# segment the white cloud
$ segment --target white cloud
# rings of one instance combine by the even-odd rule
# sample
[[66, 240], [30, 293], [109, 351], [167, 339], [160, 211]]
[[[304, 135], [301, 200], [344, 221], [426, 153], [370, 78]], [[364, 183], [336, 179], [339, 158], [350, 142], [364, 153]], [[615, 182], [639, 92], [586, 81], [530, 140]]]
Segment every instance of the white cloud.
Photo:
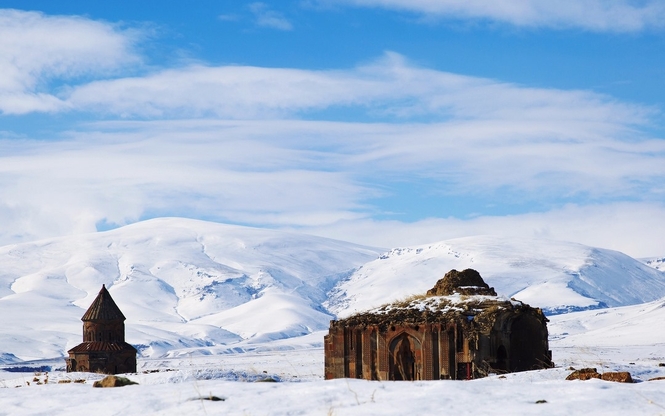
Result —
[[65, 100], [72, 108], [131, 117], [212, 116], [226, 118], [259, 118], [292, 117], [308, 112], [335, 107], [355, 108], [370, 115], [406, 120], [412, 117], [429, 116], [435, 118], [517, 120], [528, 122], [563, 120], [597, 124], [601, 130], [609, 125], [643, 123], [653, 112], [645, 107], [617, 102], [608, 97], [588, 92], [530, 88], [512, 84], [421, 68], [411, 65], [400, 55], [387, 52], [384, 57], [371, 64], [347, 70], [327, 71], [239, 66], [214, 67], [197, 65], [167, 70], [141, 77], [99, 81], [72, 88]]
[[[70, 107], [130, 117], [210, 117], [245, 119], [291, 118], [335, 107], [352, 108], [372, 118], [397, 120], [397, 124], [374, 123], [363, 125], [323, 124], [330, 130], [309, 132], [317, 138], [306, 142], [315, 148], [324, 142], [329, 152], [321, 152], [325, 161], [343, 159], [334, 169], [353, 169], [357, 166], [370, 166], [376, 172], [432, 178], [445, 184], [448, 192], [461, 193], [495, 191], [499, 189], [533, 193], [531, 197], [587, 194], [590, 198], [632, 196], [662, 192], [657, 184], [665, 178], [665, 141], [650, 138], [642, 131], [658, 113], [652, 108], [618, 102], [610, 97], [590, 92], [531, 88], [479, 78], [469, 77], [411, 66], [399, 55], [389, 53], [378, 62], [345, 71], [318, 71], [231, 66], [221, 67], [193, 66], [165, 71], [145, 77], [94, 82], [74, 89], [65, 101]], [[407, 123], [415, 116], [431, 118], [427, 124]], [[344, 156], [331, 153], [330, 149], [339, 150]], [[276, 139], [281, 143], [287, 134]]]
[[596, 247], [607, 248], [623, 252], [636, 258], [657, 257], [665, 255], [665, 206], [661, 203], [630, 203], [622, 202], [600, 205], [590, 205], [586, 206], [570, 205], [544, 212], [504, 216], [487, 216], [464, 220], [456, 218], [432, 218], [410, 223], [395, 221], [379, 221], [368, 219], [345, 221], [323, 227], [308, 227], [300, 230], [327, 237], [349, 240], [368, 245], [388, 248], [431, 243], [449, 239], [477, 235], [499, 235], [504, 237], [531, 238], [541, 238], [576, 242]]
[[[347, 70], [320, 71], [285, 68], [193, 65], [157, 71], [143, 76], [98, 80], [112, 75], [112, 71], [140, 60], [132, 52], [133, 36], [107, 24], [79, 18], [45, 16], [38, 13], [0, 11], [0, 69], [0, 112], [16, 114], [32, 112], [88, 112], [93, 116], [119, 116], [130, 120], [91, 124], [55, 137], [58, 141], [0, 140], [0, 243], [93, 230], [98, 221], [121, 224], [152, 215], [178, 215], [277, 227], [292, 227], [380, 246], [426, 242], [476, 233], [535, 234], [624, 250], [635, 255], [656, 255], [662, 247], [663, 206], [655, 204], [665, 193], [665, 141], [647, 135], [648, 126], [659, 114], [655, 109], [623, 102], [592, 92], [536, 88], [420, 68], [393, 52], [372, 63]], [[500, 198], [556, 205], [578, 196], [586, 205], [560, 207], [545, 213], [471, 219], [430, 219], [411, 224], [370, 220], [378, 208], [368, 203], [388, 190], [391, 181], [419, 181], [425, 177], [436, 191], [449, 197], [505, 193]], [[325, 111], [353, 111], [365, 122], [351, 123], [297, 120], [304, 117], [325, 118]], [[52, 87], [53, 80], [70, 81], [68, 88]], [[254, 5], [261, 14], [270, 10]], [[137, 118], [156, 119], [151, 121], [130, 121]]]
[[260, 2], [250, 3], [249, 7], [250, 11], [255, 15], [255, 23], [259, 26], [285, 31], [289, 31], [293, 29], [292, 23], [280, 13], [269, 9], [267, 4]]
[[[578, 28], [599, 32], [633, 32], [653, 28], [663, 28], [665, 24], [665, 3], [659, 0], [647, 0], [643, 1], [621, 0], [608, 1], [602, 0], [505, 0], [497, 1], [475, 0], [342, 0], [334, 2], [334, 4], [344, 3], [357, 6], [376, 7], [413, 12], [434, 18], [469, 19], [479, 19], [525, 27], [572, 28]], [[333, 3], [328, 0], [322, 0], [321, 3]]]
[[[386, 178], [417, 181], [424, 176], [433, 177], [432, 186], [454, 195], [480, 194], [510, 188], [518, 198], [533, 198], [554, 201], [564, 192], [581, 192], [648, 200], [648, 192], [662, 195], [665, 178], [665, 145], [659, 141], [645, 141], [632, 147], [612, 137], [575, 141], [554, 139], [526, 140], [529, 134], [541, 134], [538, 128], [509, 124], [496, 139], [486, 133], [499, 130], [499, 125], [476, 126], [474, 122], [400, 125], [284, 120], [215, 121], [211, 120], [186, 120], [178, 121], [137, 121], [96, 123], [56, 141], [0, 141], [0, 216], [3, 226], [0, 243], [94, 230], [97, 221], [125, 224], [146, 216], [173, 215], [298, 229], [379, 246], [411, 244], [473, 234], [533, 234], [558, 239], [569, 239], [647, 256], [660, 249], [665, 208], [649, 202], [580, 206], [570, 206], [547, 213], [470, 219], [433, 219], [409, 224], [397, 221], [371, 221], [377, 208], [368, 204], [383, 192]], [[643, 189], [633, 187], [641, 181]]]
[[23, 141], [19, 147], [14, 140], [0, 141], [0, 215], [3, 225], [0, 241], [5, 243], [85, 231], [94, 231], [98, 221], [120, 224], [130, 223], [146, 215], [183, 215], [229, 221], [243, 221], [259, 224], [319, 225], [345, 219], [358, 218], [359, 198], [368, 191], [343, 172], [314, 169], [312, 157], [306, 151], [270, 143], [270, 139], [279, 139], [279, 135], [265, 139], [263, 129], [271, 127], [270, 123], [212, 123], [206, 126], [197, 121], [176, 123], [140, 123], [134, 127], [127, 125], [71, 133], [72, 138], [58, 141]]
[[14, 10], [0, 9], [0, 81], [0, 112], [6, 114], [22, 114], [35, 111], [51, 112], [64, 109], [68, 106], [50, 90], [48, 84], [54, 79], [70, 79], [77, 77], [103, 74], [139, 59], [132, 51], [134, 34], [122, 31], [109, 24], [71, 16], [46, 16], [41, 13]]

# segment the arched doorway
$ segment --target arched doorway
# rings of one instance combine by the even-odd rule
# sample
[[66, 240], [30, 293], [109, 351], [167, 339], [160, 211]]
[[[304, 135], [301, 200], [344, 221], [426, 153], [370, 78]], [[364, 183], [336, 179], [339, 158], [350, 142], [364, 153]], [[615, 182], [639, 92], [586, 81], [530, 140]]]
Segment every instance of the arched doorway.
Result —
[[396, 337], [390, 342], [389, 349], [389, 380], [398, 380], [411, 381], [421, 379], [420, 371], [421, 367], [419, 362], [420, 352], [420, 342], [414, 337], [406, 333], [402, 333]]

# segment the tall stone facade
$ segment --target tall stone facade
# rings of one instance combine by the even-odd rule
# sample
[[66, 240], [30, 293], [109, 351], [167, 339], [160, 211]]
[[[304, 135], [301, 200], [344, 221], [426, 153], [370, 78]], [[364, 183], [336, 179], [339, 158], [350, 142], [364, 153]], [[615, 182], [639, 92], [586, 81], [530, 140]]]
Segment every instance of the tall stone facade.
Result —
[[83, 323], [83, 342], [68, 351], [69, 358], [66, 358], [67, 371], [94, 372], [112, 374], [136, 372], [136, 349], [125, 341], [125, 330], [124, 323], [126, 319], [103, 284], [98, 295], [81, 319]]
[[498, 297], [475, 270], [468, 269], [461, 272], [452, 270], [425, 295], [331, 322], [329, 333], [324, 339], [325, 355], [325, 378], [359, 378], [371, 380], [413, 380], [470, 379], [484, 376], [491, 372], [500, 373], [552, 367], [551, 354], [548, 347], [547, 319], [540, 310], [514, 300]]

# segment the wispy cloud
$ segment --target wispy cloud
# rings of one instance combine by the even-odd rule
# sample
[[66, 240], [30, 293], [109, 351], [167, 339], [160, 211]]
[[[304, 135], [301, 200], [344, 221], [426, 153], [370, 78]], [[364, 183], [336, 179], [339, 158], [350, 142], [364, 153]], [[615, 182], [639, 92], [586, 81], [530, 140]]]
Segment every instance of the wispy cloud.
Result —
[[367, 218], [341, 221], [332, 225], [304, 228], [309, 233], [334, 238], [352, 240], [359, 243], [383, 247], [399, 247], [424, 244], [450, 239], [478, 235], [497, 235], [510, 238], [541, 238], [566, 241], [572, 241], [596, 247], [602, 247], [617, 250], [638, 258], [662, 256], [665, 249], [662, 236], [665, 232], [665, 224], [661, 220], [665, 215], [665, 206], [661, 203], [627, 202], [581, 206], [573, 204], [543, 212], [528, 213], [505, 216], [484, 216], [471, 219], [447, 218], [431, 218], [408, 223], [399, 221], [384, 220], [380, 221]]
[[220, 14], [219, 16], [218, 14], [218, 19], [222, 21], [236, 21], [240, 19], [239, 15], [235, 14]]
[[[90, 130], [69, 132], [74, 139], [51, 143], [33, 142], [34, 153], [27, 157], [7, 150], [0, 161], [0, 174], [9, 179], [0, 186], [8, 197], [3, 208], [9, 223], [22, 224], [18, 217], [33, 215], [32, 223], [44, 228], [91, 229], [99, 219], [122, 224], [150, 214], [186, 214], [219, 220], [278, 226], [322, 226], [371, 216], [374, 208], [367, 204], [384, 190], [386, 179], [429, 178], [436, 192], [452, 195], [502, 194], [502, 198], [553, 203], [562, 196], [579, 197], [590, 203], [604, 199], [658, 200], [665, 180], [665, 143], [643, 132], [658, 112], [650, 108], [621, 102], [592, 92], [531, 88], [487, 79], [464, 76], [414, 66], [397, 54], [390, 53], [373, 63], [348, 70], [316, 71], [285, 68], [187, 66], [138, 77], [96, 81], [73, 87], [58, 96], [65, 109], [129, 118], [156, 118], [162, 121], [120, 121], [93, 125]], [[296, 120], [337, 106], [364, 113], [368, 123], [340, 123]], [[71, 220], [48, 225], [47, 218], [67, 214]], [[168, 121], [185, 117], [199, 117], [191, 121]], [[43, 198], [49, 199], [48, 210], [42, 207]], [[425, 116], [428, 123], [413, 122]]]
[[643, 123], [651, 112], [648, 108], [625, 104], [593, 92], [532, 88], [480, 78], [464, 76], [412, 66], [399, 54], [387, 53], [384, 57], [371, 64], [348, 70], [326, 71], [238, 66], [194, 66], [167, 70], [140, 77], [98, 81], [74, 87], [61, 97], [70, 108], [131, 117], [211, 116], [237, 119], [256, 118], [292, 117], [332, 107], [344, 106], [362, 111], [368, 116], [387, 117], [402, 121], [427, 116], [437, 119], [510, 119], [525, 122], [563, 119], [601, 125]]
[[[665, 176], [665, 141], [651, 139], [642, 131], [657, 113], [655, 109], [621, 102], [593, 92], [532, 88], [410, 66], [400, 55], [389, 54], [375, 63], [345, 71], [315, 71], [250, 67], [214, 67], [194, 66], [136, 78], [99, 81], [73, 88], [63, 101], [71, 108], [131, 118], [212, 117], [227, 119], [291, 119], [336, 107], [347, 107], [364, 114], [371, 125], [323, 124], [346, 137], [353, 136], [353, 144], [319, 131], [307, 144], [315, 149], [320, 141], [329, 149], [346, 149], [346, 159], [380, 170], [422, 175], [445, 183], [448, 191], [465, 193], [467, 188], [482, 192], [503, 188], [522, 192], [529, 191], [535, 199], [544, 193], [574, 195], [584, 194], [591, 198], [649, 194]], [[411, 120], [428, 117], [428, 123], [418, 124]], [[386, 118], [395, 122], [387, 124], [375, 123]]]
[[289, 31], [293, 29], [293, 26], [290, 21], [277, 11], [271, 10], [267, 4], [260, 2], [250, 3], [249, 7], [250, 11], [254, 14], [255, 22], [258, 26], [280, 30]]
[[[606, 1], [602, 0], [504, 0], [500, 1], [466, 0], [343, 0], [333, 2], [337, 4], [344, 3], [355, 6], [376, 7], [413, 12], [429, 17], [467, 20], [471, 19], [505, 23], [522, 27], [544, 27], [558, 29], [575, 28], [598, 32], [634, 32], [654, 28], [660, 29], [665, 27], [665, 3], [658, 0], [635, 1], [627, 0]], [[334, 3], [328, 0], [321, 0], [322, 3]]]
[[[99, 221], [122, 224], [157, 215], [174, 215], [305, 230], [380, 246], [431, 241], [476, 233], [520, 233], [568, 239], [646, 254], [646, 243], [665, 251], [660, 224], [664, 223], [665, 141], [647, 133], [660, 114], [656, 109], [624, 102], [594, 92], [538, 88], [439, 71], [414, 65], [401, 55], [389, 52], [373, 62], [344, 70], [328, 70], [198, 65], [155, 70], [130, 77], [114, 72], [141, 59], [132, 49], [137, 36], [105, 23], [78, 18], [44, 16], [38, 13], [0, 11], [0, 68], [6, 76], [0, 80], [0, 109], [6, 114], [57, 112], [112, 120], [75, 126], [45, 142], [3, 133], [0, 142], [0, 244], [92, 230]], [[534, 202], [553, 208], [548, 212], [499, 217], [482, 216], [469, 220], [435, 218], [411, 223], [374, 220], [376, 198], [387, 194], [391, 181], [419, 181], [425, 178], [433, 191], [450, 198], [489, 195], [501, 202]], [[353, 111], [358, 123], [327, 122], [328, 111]], [[562, 201], [574, 201], [578, 204], [562, 207]]]
[[315, 169], [309, 152], [279, 144], [282, 133], [265, 137], [264, 129], [275, 127], [270, 123], [245, 123], [203, 122], [195, 121], [101, 125], [88, 130], [70, 133], [71, 138], [54, 141], [23, 141], [19, 147], [12, 140], [0, 141], [0, 191], [3, 195], [0, 212], [4, 225], [0, 234], [0, 243], [93, 230], [98, 221], [121, 224], [135, 221], [146, 215], [185, 215], [219, 220], [276, 225], [283, 224], [309, 226], [359, 217], [360, 196], [370, 191], [343, 172]]
[[[94, 123], [86, 129], [71, 132], [56, 142], [30, 141], [19, 146], [13, 141], [0, 142], [0, 216], [5, 224], [0, 242], [94, 230], [98, 221], [123, 224], [151, 215], [183, 215], [215, 220], [293, 228], [380, 246], [426, 242], [476, 233], [527, 234], [568, 239], [647, 254], [646, 241], [655, 244], [653, 250], [664, 247], [654, 239], [665, 208], [649, 200], [647, 193], [662, 194], [665, 177], [665, 145], [659, 141], [645, 141], [632, 148], [622, 140], [611, 137], [576, 141], [540, 138], [541, 130], [522, 132], [517, 124], [493, 137], [500, 124], [477, 126], [473, 123], [404, 125], [285, 120], [212, 121], [214, 120], [138, 121]], [[511, 189], [518, 198], [534, 198], [553, 202], [564, 192], [584, 192], [613, 198], [623, 196], [641, 202], [600, 204], [559, 209], [547, 213], [497, 217], [481, 217], [470, 220], [434, 219], [410, 223], [371, 220], [376, 209], [368, 202], [382, 194], [387, 176], [402, 181], [425, 176], [433, 177], [432, 186], [457, 196]], [[639, 223], [631, 233], [624, 233], [627, 224]], [[645, 235], [637, 242], [626, 235]], [[610, 239], [608, 229], [619, 233]], [[536, 135], [526, 141], [527, 133]]]
[[140, 58], [132, 50], [137, 37], [137, 31], [124, 32], [109, 24], [76, 17], [64, 16], [47, 16], [42, 13], [0, 9], [0, 102], [0, 112], [7, 114], [21, 114], [36, 111], [57, 111], [66, 108], [66, 104], [49, 90], [49, 83], [56, 79], [71, 79], [75, 77], [106, 74], [125, 65], [138, 62]]

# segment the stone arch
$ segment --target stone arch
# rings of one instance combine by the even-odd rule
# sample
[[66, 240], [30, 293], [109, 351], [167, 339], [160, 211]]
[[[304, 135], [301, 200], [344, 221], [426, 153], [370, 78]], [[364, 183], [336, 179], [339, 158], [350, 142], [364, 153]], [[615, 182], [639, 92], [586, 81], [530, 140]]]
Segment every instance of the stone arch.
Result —
[[389, 380], [399, 380], [410, 381], [422, 379], [422, 353], [421, 342], [413, 335], [404, 331], [393, 337], [389, 344]]

